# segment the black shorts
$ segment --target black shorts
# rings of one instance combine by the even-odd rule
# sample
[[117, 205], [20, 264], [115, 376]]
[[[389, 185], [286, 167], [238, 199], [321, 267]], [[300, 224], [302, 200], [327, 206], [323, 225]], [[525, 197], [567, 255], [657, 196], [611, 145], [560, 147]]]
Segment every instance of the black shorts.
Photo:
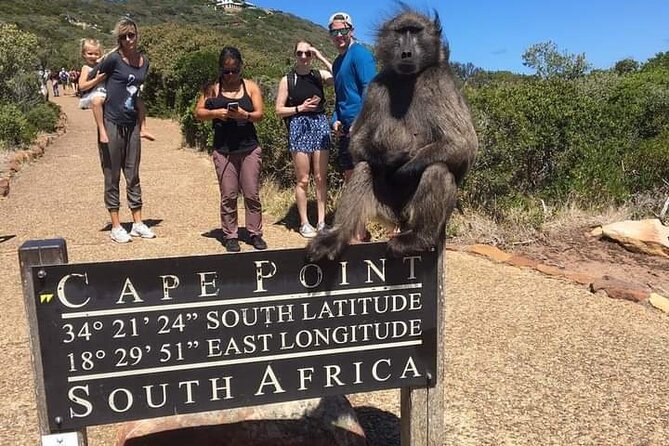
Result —
[[350, 137], [349, 130], [350, 129], [346, 128], [341, 136], [338, 137], [337, 144], [338, 152], [337, 159], [339, 168], [342, 172], [353, 169], [354, 165], [352, 157], [349, 151], [349, 147]]

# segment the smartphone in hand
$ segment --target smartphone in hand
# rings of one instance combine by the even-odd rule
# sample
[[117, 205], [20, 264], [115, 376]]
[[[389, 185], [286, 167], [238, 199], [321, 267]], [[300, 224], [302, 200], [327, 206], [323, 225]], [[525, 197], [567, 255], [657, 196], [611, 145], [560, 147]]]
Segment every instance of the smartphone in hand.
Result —
[[238, 111], [239, 107], [239, 103], [237, 102], [229, 102], [227, 105], [227, 110], [230, 111], [235, 110], [233, 111]]

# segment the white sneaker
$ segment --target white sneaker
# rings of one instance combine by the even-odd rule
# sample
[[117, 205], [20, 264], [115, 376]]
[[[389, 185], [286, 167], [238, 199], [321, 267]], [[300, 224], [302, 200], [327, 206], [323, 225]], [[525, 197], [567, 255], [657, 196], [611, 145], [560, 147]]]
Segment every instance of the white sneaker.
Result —
[[149, 238], [155, 238], [156, 236], [154, 232], [145, 224], [142, 222], [138, 223], [134, 223], [130, 232], [130, 235], [134, 237]]
[[113, 227], [110, 232], [110, 236], [112, 240], [118, 243], [127, 243], [132, 240], [129, 234], [123, 227], [119, 226], [120, 227]]
[[308, 238], [312, 238], [316, 236], [317, 234], [316, 230], [309, 223], [305, 223], [300, 227], [299, 232], [303, 237]]
[[324, 223], [326, 222], [319, 222], [317, 225], [316, 229], [318, 233], [323, 232], [329, 230], [329, 227]]

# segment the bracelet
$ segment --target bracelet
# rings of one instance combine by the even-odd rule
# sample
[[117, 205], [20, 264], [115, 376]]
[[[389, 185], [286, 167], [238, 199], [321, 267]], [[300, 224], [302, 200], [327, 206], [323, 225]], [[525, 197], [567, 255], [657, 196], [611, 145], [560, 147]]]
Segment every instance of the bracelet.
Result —
[[295, 106], [295, 113], [298, 114], [299, 112], [298, 106]]

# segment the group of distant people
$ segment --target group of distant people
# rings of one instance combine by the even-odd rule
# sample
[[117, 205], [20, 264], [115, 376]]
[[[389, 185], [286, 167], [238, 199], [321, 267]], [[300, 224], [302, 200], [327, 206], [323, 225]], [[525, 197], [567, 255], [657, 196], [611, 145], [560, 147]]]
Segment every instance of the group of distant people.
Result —
[[[295, 64], [289, 73], [280, 80], [275, 104], [277, 114], [287, 121], [289, 147], [296, 175], [295, 199], [300, 219], [299, 233], [308, 239], [327, 229], [325, 222], [325, 207], [327, 199], [327, 171], [332, 129], [338, 140], [338, 164], [345, 181], [350, 177], [354, 162], [348, 150], [349, 135], [354, 121], [360, 110], [366, 88], [377, 72], [373, 54], [354, 39], [353, 21], [348, 13], [338, 12], [329, 17], [328, 24], [329, 33], [338, 55], [332, 64], [309, 41], [301, 40], [294, 45]], [[103, 55], [99, 42], [89, 39], [83, 40], [81, 48], [85, 62], [79, 78], [80, 106], [93, 111], [98, 131], [98, 145], [105, 181], [104, 201], [112, 221], [111, 240], [120, 243], [130, 242], [133, 237], [152, 238], [157, 235], [142, 221], [142, 205], [139, 169], [142, 137], [153, 138], [145, 129], [145, 109], [139, 93], [149, 68], [149, 59], [137, 49], [139, 35], [137, 25], [127, 17], [118, 22], [114, 31], [119, 46]], [[249, 234], [248, 243], [259, 250], [268, 248], [263, 236], [260, 182], [262, 151], [254, 123], [263, 119], [263, 102], [261, 90], [253, 80], [243, 78], [243, 56], [236, 47], [224, 47], [220, 54], [217, 79], [203, 89], [197, 101], [194, 114], [198, 120], [211, 121], [214, 134], [212, 156], [220, 191], [220, 214], [224, 248], [231, 253], [240, 251], [238, 224], [237, 198], [240, 190], [244, 197], [246, 230]], [[134, 220], [129, 234], [119, 223], [119, 184], [121, 171], [125, 175], [127, 200]], [[307, 192], [310, 175], [315, 179], [318, 218], [314, 227], [309, 221], [307, 214]], [[333, 85], [335, 89], [334, 115], [330, 118], [326, 117], [324, 87]], [[315, 58], [322, 62], [326, 69], [314, 69], [311, 64]]]
[[59, 70], [40, 70], [38, 74], [42, 88], [42, 94], [48, 97], [48, 91], [45, 90], [46, 88], [47, 81], [51, 81], [51, 86], [54, 97], [60, 96], [62, 86], [63, 94], [67, 89], [71, 89], [75, 95], [79, 95], [79, 88], [78, 83], [80, 75], [80, 70], [66, 70], [64, 67]]

